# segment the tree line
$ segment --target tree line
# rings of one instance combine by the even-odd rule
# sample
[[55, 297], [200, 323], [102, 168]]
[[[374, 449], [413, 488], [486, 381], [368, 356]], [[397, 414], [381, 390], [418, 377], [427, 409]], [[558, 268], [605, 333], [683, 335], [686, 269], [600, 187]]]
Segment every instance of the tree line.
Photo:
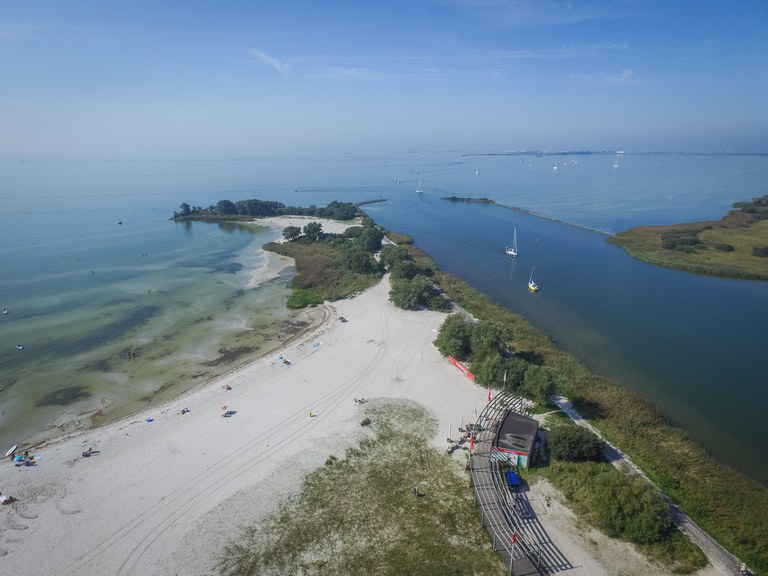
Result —
[[179, 211], [174, 212], [172, 220], [186, 220], [220, 218], [237, 217], [266, 217], [290, 215], [315, 217], [339, 220], [350, 220], [364, 215], [361, 209], [355, 204], [334, 201], [323, 207], [312, 205], [305, 207], [287, 206], [281, 202], [277, 201], [254, 199], [235, 201], [221, 200], [215, 205], [211, 205], [207, 207], [193, 206], [187, 203], [181, 203]]

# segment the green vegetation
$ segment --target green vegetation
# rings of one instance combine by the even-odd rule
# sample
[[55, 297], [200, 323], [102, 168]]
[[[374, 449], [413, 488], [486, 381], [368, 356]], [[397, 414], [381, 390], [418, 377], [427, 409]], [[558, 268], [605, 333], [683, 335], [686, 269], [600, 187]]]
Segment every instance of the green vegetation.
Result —
[[484, 197], [482, 198], [462, 197], [452, 196], [441, 197], [441, 199], [452, 202], [464, 202], [471, 203], [492, 204], [496, 203], [492, 200]]
[[589, 430], [580, 426], [558, 426], [550, 430], [547, 441], [552, 458], [571, 462], [586, 461], [604, 461], [604, 442]]
[[540, 405], [547, 405], [550, 396], [558, 389], [558, 375], [551, 368], [538, 364], [536, 357], [525, 355], [516, 355], [512, 353], [513, 330], [507, 325], [494, 321], [481, 320], [477, 322], [468, 322], [462, 316], [455, 315], [446, 319], [439, 332], [435, 344], [440, 351], [470, 365], [478, 383], [484, 386], [503, 387], [532, 399]]
[[364, 215], [358, 206], [354, 204], [334, 201], [323, 207], [312, 206], [306, 207], [299, 207], [287, 206], [280, 202], [255, 199], [233, 202], [229, 200], [221, 200], [216, 204], [208, 207], [192, 206], [187, 203], [182, 203], [179, 211], [174, 213], [172, 220], [179, 221], [198, 220], [245, 219], [249, 220], [255, 217], [265, 217], [289, 215], [308, 216], [344, 221], [353, 219]]
[[304, 226], [303, 231], [294, 226], [288, 226], [283, 231], [283, 237], [291, 241], [284, 243], [268, 243], [263, 248], [295, 259], [297, 273], [292, 280], [293, 291], [288, 303], [289, 308], [296, 309], [320, 304], [326, 300], [337, 300], [362, 291], [379, 281], [382, 269], [372, 254], [380, 248], [383, 233], [370, 219], [365, 219], [362, 226], [351, 227], [342, 235], [324, 233], [319, 222], [309, 222]]
[[630, 475], [605, 462], [583, 462], [579, 463], [555, 462], [542, 473], [559, 488], [579, 516], [609, 536], [635, 543], [645, 555], [665, 565], [674, 572], [680, 574], [692, 573], [708, 564], [705, 556], [688, 538], [676, 529], [670, 520], [665, 503], [661, 495], [640, 477]]
[[283, 503], [275, 514], [266, 519], [254, 518], [254, 525], [227, 546], [220, 560], [220, 572], [228, 576], [246, 576], [259, 574], [350, 575], [454, 575], [501, 576], [509, 573], [502, 560], [493, 552], [487, 531], [483, 530], [466, 479], [449, 456], [430, 448], [427, 442], [436, 432], [436, 423], [418, 406], [410, 402], [373, 400], [365, 412], [373, 431], [357, 447], [348, 449], [343, 459], [329, 456], [324, 467], [313, 472], [305, 479], [300, 493]]
[[[501, 386], [506, 372], [506, 387], [543, 402], [555, 390], [569, 397], [577, 409], [613, 443], [621, 447], [665, 493], [674, 498], [699, 525], [755, 570], [768, 571], [768, 491], [763, 485], [719, 464], [680, 430], [670, 425], [656, 408], [640, 396], [588, 370], [578, 359], [557, 349], [547, 336], [520, 316], [509, 311], [455, 277], [441, 272], [427, 255], [410, 245], [407, 237], [398, 237], [398, 245], [383, 248], [379, 264], [365, 247], [379, 234], [364, 231], [375, 224], [366, 219], [361, 227], [352, 227], [342, 235], [327, 235], [312, 227], [288, 243], [264, 246], [296, 259], [297, 273], [289, 306], [299, 307], [345, 297], [377, 282], [384, 266], [391, 271], [394, 300], [407, 306], [444, 306], [444, 299], [435, 292], [435, 285], [480, 321], [477, 325], [460, 326], [453, 315], [438, 337], [437, 346], [470, 363], [481, 385]], [[720, 254], [727, 256], [767, 245], [768, 221], [762, 219], [745, 226], [740, 235], [709, 237], [721, 230], [700, 225], [697, 234], [705, 244], [713, 243], [733, 246], [732, 252], [722, 248], [701, 251], [706, 255]], [[673, 563], [696, 565], [697, 559], [688, 540], [674, 530], [666, 545], [650, 544], [649, 553]], [[285, 553], [291, 562], [307, 561], [308, 550], [298, 545], [296, 554]], [[373, 555], [377, 562], [396, 547], [383, 535], [384, 550]], [[562, 466], [593, 466], [589, 463], [554, 462], [550, 468], [555, 472]], [[403, 564], [419, 551], [399, 549]], [[749, 235], [762, 237], [745, 248]], [[332, 564], [321, 564], [312, 569], [319, 573]], [[278, 551], [268, 557], [286, 562]], [[343, 546], [327, 544], [337, 555]], [[741, 218], [752, 219], [755, 212], [745, 211]], [[558, 484], [563, 475], [553, 473], [553, 481]], [[443, 508], [435, 507], [431, 513], [446, 514]], [[356, 555], [364, 541], [348, 552]], [[692, 256], [682, 251], [665, 250], [670, 253]], [[389, 573], [407, 573], [406, 568], [399, 568]], [[763, 258], [749, 256], [765, 266]], [[396, 282], [406, 283], [395, 291]], [[312, 559], [319, 548], [311, 548]], [[596, 472], [578, 472], [588, 476]]]
[[[732, 552], [758, 571], [768, 571], [768, 489], [763, 485], [720, 464], [686, 436], [685, 432], [669, 424], [659, 410], [640, 396], [603, 377], [593, 373], [577, 358], [558, 349], [547, 336], [522, 317], [501, 306], [454, 276], [437, 271], [434, 278], [447, 295], [481, 321], [490, 321], [505, 326], [512, 334], [511, 348], [518, 360], [541, 366], [549, 370], [557, 383], [557, 390], [569, 397], [579, 411], [611, 442], [619, 446], [666, 494], [670, 496], [704, 529]], [[683, 555], [674, 543], [675, 549], [667, 552]], [[514, 380], [508, 371], [507, 385]], [[495, 385], [502, 382], [502, 373]]]
[[768, 262], [764, 258], [768, 256], [768, 194], [748, 202], [735, 203], [734, 209], [719, 221], [652, 227], [638, 227], [615, 235], [609, 241], [622, 247], [632, 256], [649, 263], [685, 270], [691, 272], [727, 277], [768, 280]]
[[390, 298], [395, 306], [409, 310], [427, 309], [448, 311], [448, 303], [441, 295], [431, 278], [434, 274], [434, 269], [431, 265], [417, 264], [408, 248], [399, 246], [387, 245], [381, 251], [380, 263], [391, 272], [391, 283]]
[[[357, 293], [375, 284], [386, 269], [392, 272], [390, 298], [397, 307], [413, 310], [421, 309], [448, 310], [448, 304], [430, 278], [435, 273], [431, 261], [427, 259], [418, 265], [407, 248], [392, 245], [382, 246], [385, 232], [366, 216], [360, 226], [349, 227], [342, 235], [324, 233], [319, 222], [310, 222], [301, 229], [295, 226], [288, 226], [283, 231], [283, 238], [288, 242], [266, 244], [264, 248], [295, 259], [297, 273], [292, 282], [293, 291], [287, 306], [294, 309], [317, 305], [326, 300], [336, 300]], [[378, 262], [373, 255], [380, 251], [381, 255]], [[410, 241], [407, 236], [399, 235], [399, 239]]]

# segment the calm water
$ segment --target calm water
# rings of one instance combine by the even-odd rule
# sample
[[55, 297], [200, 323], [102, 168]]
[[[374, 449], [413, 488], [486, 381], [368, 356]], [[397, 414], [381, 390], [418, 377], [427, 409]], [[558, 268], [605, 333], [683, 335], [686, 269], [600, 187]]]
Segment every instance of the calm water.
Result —
[[[532, 321], [592, 367], [649, 397], [720, 459], [766, 483], [768, 476], [761, 440], [767, 431], [760, 410], [768, 398], [763, 382], [767, 371], [768, 283], [713, 279], [644, 265], [605, 243], [605, 235], [495, 206], [454, 204], [439, 200], [442, 195], [478, 196], [589, 228], [612, 233], [632, 226], [719, 218], [734, 202], [767, 193], [768, 157], [655, 155], [485, 156], [459, 154], [362, 154], [270, 156], [247, 160], [155, 162], [0, 162], [1, 243], [0, 305], [10, 308], [0, 327], [0, 445], [10, 444], [47, 422], [66, 422], [105, 404], [107, 413], [159, 400], [222, 368], [208, 366], [218, 351], [247, 339], [254, 348], [288, 316], [281, 306], [288, 275], [257, 289], [248, 288], [246, 269], [259, 264], [259, 252], [248, 249], [270, 240], [270, 233], [200, 224], [181, 226], [167, 220], [181, 202], [206, 206], [223, 199], [265, 198], [296, 205], [386, 199], [365, 209], [384, 227], [407, 233], [443, 267]], [[502, 253], [516, 227], [521, 257], [513, 262]], [[533, 267], [542, 292], [529, 294], [525, 285]], [[141, 350], [140, 362], [130, 363], [123, 355], [129, 349]], [[419, 177], [425, 194], [414, 194]]]

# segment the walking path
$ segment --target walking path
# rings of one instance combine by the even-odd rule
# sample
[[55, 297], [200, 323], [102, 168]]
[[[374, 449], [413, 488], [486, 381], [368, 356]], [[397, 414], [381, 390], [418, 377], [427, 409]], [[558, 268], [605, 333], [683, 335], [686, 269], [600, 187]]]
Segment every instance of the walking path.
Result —
[[[719, 544], [708, 534], [692, 521], [672, 499], [659, 490], [665, 499], [675, 526], [692, 540], [703, 552], [711, 564], [725, 576], [742, 574], [739, 569], [740, 561]], [[606, 456], [613, 465], [620, 468], [624, 467], [631, 473], [642, 477], [651, 484], [658, 489], [642, 470], [633, 463], [628, 456], [611, 444], [573, 408], [572, 404], [567, 398], [560, 396], [553, 396], [549, 399], [555, 404], [578, 425], [589, 430], [604, 441]]]

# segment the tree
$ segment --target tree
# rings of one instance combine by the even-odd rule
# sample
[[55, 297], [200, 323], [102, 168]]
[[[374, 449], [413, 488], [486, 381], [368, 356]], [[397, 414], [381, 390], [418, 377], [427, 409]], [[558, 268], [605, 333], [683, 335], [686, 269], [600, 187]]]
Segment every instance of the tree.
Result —
[[665, 541], [673, 528], [673, 524], [666, 505], [661, 495], [645, 481], [639, 477], [627, 474], [603, 473], [594, 479], [596, 491], [605, 496], [597, 501], [595, 509], [599, 526], [611, 537], [619, 537], [638, 544], [647, 544]]
[[413, 260], [401, 260], [391, 267], [391, 274], [393, 279], [412, 279], [418, 272], [418, 268]]
[[553, 372], [549, 368], [533, 364], [528, 367], [525, 373], [522, 390], [525, 395], [540, 403], [546, 403], [551, 395], [556, 391], [556, 382]]
[[417, 310], [426, 307], [430, 298], [434, 292], [432, 281], [420, 274], [409, 280], [403, 279], [393, 281], [390, 293], [390, 298], [394, 305], [407, 310]]
[[352, 244], [344, 248], [341, 259], [341, 264], [344, 269], [361, 274], [370, 274], [376, 271], [378, 266], [371, 254], [358, 245]]
[[511, 331], [505, 327], [492, 322], [482, 321], [473, 325], [470, 340], [473, 360], [480, 360], [491, 354], [502, 353], [506, 351], [506, 342], [512, 339]]
[[183, 203], [179, 206], [181, 210], [180, 215], [184, 216], [188, 216], [191, 212], [191, 209], [189, 204], [187, 203]]
[[301, 228], [294, 226], [288, 226], [283, 229], [282, 235], [284, 239], [288, 241], [295, 240], [301, 233]]
[[434, 343], [437, 348], [446, 356], [450, 355], [458, 359], [463, 360], [467, 358], [471, 350], [470, 340], [471, 326], [460, 315], [449, 315], [443, 323], [438, 333], [438, 336]]
[[574, 461], [600, 461], [604, 459], [603, 442], [589, 430], [580, 426], [565, 425], [553, 428], [548, 435], [548, 443], [552, 457], [559, 460]]
[[408, 261], [413, 263], [413, 259], [407, 249], [398, 246], [388, 245], [382, 248], [380, 256], [380, 261], [387, 269], [391, 270], [400, 262]]
[[[528, 363], [520, 358], [512, 358], [507, 360], [505, 364], [506, 380], [504, 387], [508, 390], [513, 391], [517, 391], [521, 389], [523, 385], [526, 372], [528, 368]], [[502, 376], [502, 382], [504, 382], [504, 378]]]
[[318, 241], [322, 239], [323, 233], [322, 228], [322, 224], [315, 222], [310, 222], [304, 226], [303, 231], [305, 235], [309, 241], [314, 242]]
[[362, 248], [369, 252], [376, 252], [381, 250], [382, 242], [384, 235], [380, 228], [373, 226], [371, 227], [365, 227], [358, 240], [358, 242]]
[[219, 215], [235, 215], [238, 213], [236, 205], [232, 202], [228, 200], [221, 200], [216, 204], [215, 212]]
[[483, 386], [492, 386], [497, 387], [501, 385], [503, 381], [504, 374], [506, 367], [506, 360], [498, 352], [487, 356], [482, 362], [477, 363], [472, 362], [473, 372], [476, 376], [477, 382]]

